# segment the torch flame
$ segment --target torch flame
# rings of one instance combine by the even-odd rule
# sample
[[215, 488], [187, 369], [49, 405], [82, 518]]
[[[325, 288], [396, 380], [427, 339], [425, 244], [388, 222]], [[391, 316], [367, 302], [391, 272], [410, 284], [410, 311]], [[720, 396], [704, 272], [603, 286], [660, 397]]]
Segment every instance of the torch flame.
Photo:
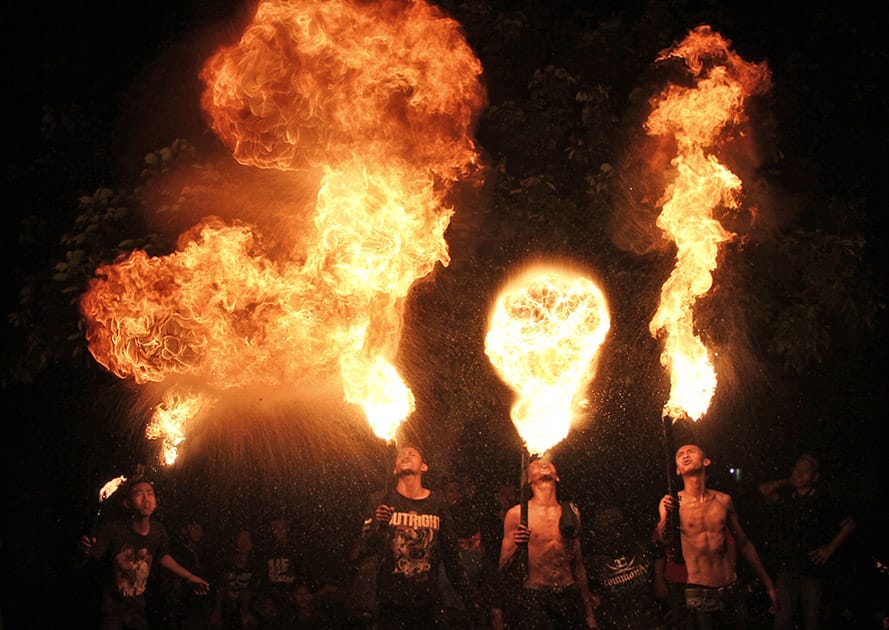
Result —
[[102, 503], [113, 495], [128, 478], [122, 475], [112, 479], [105, 483], [101, 488], [98, 495], [99, 503]]
[[[391, 440], [397, 427], [414, 409], [414, 397], [394, 365], [399, 345], [405, 299], [413, 284], [450, 259], [444, 235], [454, 211], [445, 200], [455, 183], [481, 171], [471, 130], [487, 98], [479, 81], [482, 66], [465, 41], [457, 23], [424, 1], [352, 3], [341, 0], [269, 0], [261, 2], [238, 43], [215, 52], [200, 74], [207, 87], [201, 101], [214, 129], [241, 165], [284, 171], [318, 170], [322, 175], [315, 205], [314, 234], [289, 234], [307, 250], [273, 257], [264, 246], [260, 226], [208, 218], [181, 236], [175, 253], [155, 258], [136, 250], [126, 260], [100, 267], [81, 301], [91, 353], [100, 364], [119, 377], [146, 384], [183, 376], [213, 392], [254, 387], [294, 388], [311, 378], [338, 371], [347, 401], [362, 406], [376, 435]], [[149, 427], [152, 436], [163, 436], [168, 460], [185, 437], [187, 422], [203, 405], [195, 398], [163, 401]]]
[[605, 297], [600, 288], [588, 278], [552, 268], [531, 268], [505, 287], [497, 298], [491, 313], [485, 346], [487, 356], [502, 378], [517, 394], [518, 398], [511, 410], [511, 418], [529, 453], [542, 454], [567, 436], [575, 415], [574, 408], [578, 397], [595, 374], [595, 358], [610, 327], [610, 318]]
[[695, 81], [692, 87], [671, 85], [652, 101], [653, 108], [645, 126], [650, 135], [670, 135], [677, 145], [677, 155], [672, 161], [677, 174], [658, 202], [662, 209], [656, 224], [676, 245], [676, 266], [662, 288], [659, 306], [648, 327], [653, 337], [663, 334], [665, 344], [660, 362], [670, 371], [671, 385], [670, 397], [664, 408], [664, 415], [676, 418], [685, 415], [696, 421], [707, 411], [716, 389], [717, 379], [709, 351], [695, 330], [693, 308], [697, 300], [711, 289], [720, 244], [735, 238], [713, 215], [720, 208], [737, 209], [742, 181], [710, 152], [719, 146], [725, 128], [743, 120], [745, 98], [769, 88], [770, 78], [767, 66], [747, 63], [731, 50], [728, 42], [704, 25], [691, 32], [679, 45], [660, 53], [659, 60], [675, 58], [683, 61]]

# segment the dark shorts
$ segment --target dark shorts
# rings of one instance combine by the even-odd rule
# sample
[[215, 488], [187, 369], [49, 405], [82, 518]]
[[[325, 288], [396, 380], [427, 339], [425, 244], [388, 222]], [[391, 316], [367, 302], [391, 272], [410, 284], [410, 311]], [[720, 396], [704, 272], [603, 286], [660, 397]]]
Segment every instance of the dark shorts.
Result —
[[375, 629], [380, 630], [412, 630], [416, 629], [433, 630], [441, 627], [440, 612], [438, 606], [405, 607], [390, 603], [381, 602], [377, 610]]
[[523, 588], [519, 604], [520, 614], [517, 620], [517, 627], [525, 629], [546, 629], [561, 630], [586, 629], [585, 610], [579, 588], [575, 584], [563, 587], [542, 589], [533, 589]]

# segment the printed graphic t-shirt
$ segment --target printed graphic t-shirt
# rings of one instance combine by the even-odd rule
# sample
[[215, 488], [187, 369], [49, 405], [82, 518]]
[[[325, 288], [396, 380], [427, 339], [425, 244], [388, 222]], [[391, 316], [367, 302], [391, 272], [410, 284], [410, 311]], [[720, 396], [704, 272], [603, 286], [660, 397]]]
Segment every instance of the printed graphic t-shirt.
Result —
[[90, 555], [106, 563], [102, 607], [102, 615], [119, 617], [123, 619], [144, 615], [145, 605], [145, 592], [152, 566], [157, 559], [169, 553], [169, 539], [165, 528], [160, 522], [152, 521], [149, 533], [144, 536], [133, 531], [124, 520], [115, 520], [102, 525], [97, 535], [96, 542], [90, 550]]

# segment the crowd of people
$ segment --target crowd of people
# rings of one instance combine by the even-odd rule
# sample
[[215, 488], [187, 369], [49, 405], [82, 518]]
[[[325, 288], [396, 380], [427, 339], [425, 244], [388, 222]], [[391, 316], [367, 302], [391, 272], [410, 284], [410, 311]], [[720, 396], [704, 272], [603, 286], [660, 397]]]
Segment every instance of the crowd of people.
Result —
[[101, 589], [90, 621], [103, 630], [291, 629], [456, 630], [566, 630], [591, 628], [630, 630], [889, 628], [889, 576], [882, 556], [857, 554], [857, 518], [822, 478], [818, 457], [802, 452], [786, 477], [762, 482], [758, 487], [763, 527], [750, 536], [732, 494], [710, 486], [710, 450], [692, 437], [683, 438], [674, 453], [681, 489], [651, 506], [634, 506], [618, 500], [593, 507], [591, 515], [582, 514], [577, 504], [560, 496], [558, 464], [548, 454], [530, 457], [523, 486], [505, 482], [483, 493], [468, 476], [451, 476], [438, 490], [423, 482], [430, 467], [420, 443], [400, 443], [392, 463], [391, 484], [368, 498], [363, 523], [357, 522], [349, 566], [335, 572], [294, 539], [291, 520], [281, 514], [231, 528], [231, 540], [207, 544], [203, 520], [187, 514], [170, 533], [154, 515], [159, 499], [150, 478], [134, 475], [119, 492], [122, 511], [79, 539], [73, 565], [81, 572], [92, 566]]

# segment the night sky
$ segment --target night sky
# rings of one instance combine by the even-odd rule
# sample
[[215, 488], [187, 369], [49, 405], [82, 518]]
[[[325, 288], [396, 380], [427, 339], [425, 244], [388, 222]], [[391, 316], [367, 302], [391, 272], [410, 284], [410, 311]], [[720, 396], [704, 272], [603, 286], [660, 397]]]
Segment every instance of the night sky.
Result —
[[[462, 23], [484, 66], [491, 108], [527, 96], [533, 71], [554, 63], [612, 90], [620, 130], [626, 132], [638, 95], [659, 77], [648, 67], [661, 39], [675, 40], [701, 21], [713, 24], [747, 60], [766, 60], [773, 71], [772, 128], [776, 161], [782, 197], [772, 205], [788, 229], [819, 230], [866, 238], [865, 262], [877, 280], [873, 292], [885, 291], [885, 204], [878, 186], [884, 181], [888, 106], [879, 89], [888, 55], [877, 17], [857, 3], [809, 3], [799, 9], [778, 3], [702, 3], [454, 2], [443, 5]], [[202, 148], [215, 143], [200, 114], [197, 69], [218, 44], [236, 39], [249, 12], [236, 1], [219, 2], [15, 6], [7, 9], [6, 73], [7, 135], [7, 221], [4, 248], [14, 281], [6, 289], [8, 313], [17, 309], [19, 285], [34, 274], [44, 273], [58, 254], [56, 243], [76, 211], [57, 201], [135, 177], [145, 154], [184, 136]], [[79, 532], [93, 520], [99, 485], [153, 455], [138, 426], [147, 405], [139, 390], [84, 359], [68, 363], [51, 360], [30, 384], [4, 376], [6, 439], [2, 551], [3, 571], [14, 584], [2, 603], [7, 628], [44, 627], [19, 609], [20, 594], [53, 599], [72, 579], [64, 564]], [[737, 365], [700, 425], [714, 453], [714, 481], [737, 495], [753, 528], [758, 520], [754, 484], [788, 471], [797, 452], [811, 448], [823, 457], [829, 477], [862, 514], [861, 541], [883, 526], [874, 513], [886, 501], [885, 379], [882, 375], [884, 310], [873, 326], [854, 334], [831, 328], [834, 345], [799, 375], [789, 375], [764, 360]], [[220, 539], [238, 523], [284, 512], [302, 526], [326, 522], [321, 549], [339, 560], [348, 552], [367, 493], [381, 485], [388, 449], [362, 425], [358, 413], [327, 393], [294, 409], [300, 419], [241, 408], [194, 439], [201, 446], [173, 470], [152, 465], [159, 489], [162, 519], [172, 525], [191, 511], [201, 515]], [[454, 298], [467, 286], [492, 288], [523, 260], [556, 252], [555, 239], [535, 238], [535, 229], [509, 231], [512, 243], [492, 245], [514, 220], [486, 206], [484, 193], [458, 211], [448, 237], [454, 263], [418, 288], [407, 310], [402, 359], [419, 402], [408, 429], [430, 447], [434, 486], [449, 472], [467, 471], [483, 487], [518, 476], [521, 446], [507, 417], [512, 396], [477, 356], [487, 305]], [[644, 328], [659, 287], [642, 268], [653, 260], [615, 251], [590, 253], [583, 264], [600, 269], [616, 294], [625, 281], [648, 292], [614, 298], [615, 315], [637, 318], [637, 332], [615, 332], [615, 341], [589, 394], [597, 414], [556, 448], [565, 493], [587, 510], [614, 499], [638, 510], [639, 528], [647, 528], [665, 487], [659, 411], [668, 387], [657, 359], [659, 348]], [[518, 181], [535, 173], [533, 160], [500, 135], [493, 117], [481, 119], [478, 136], [485, 151]], [[549, 223], [565, 238], [565, 257], [584, 256], [582, 232], [598, 228], [569, 217]], [[482, 6], [506, 13], [522, 10], [521, 37], [501, 42]], [[586, 28], [601, 58], [582, 60], [569, 45]], [[471, 403], [461, 400], [460, 364], [485, 397]], [[80, 138], [46, 131], [51, 121], [96, 129]], [[4, 326], [8, 373], [22, 332]], [[43, 244], [22, 238], [36, 215], [44, 220]], [[43, 164], [63, 165], [47, 179]], [[651, 263], [667, 274], [669, 260]], [[741, 468], [742, 476], [734, 480], [728, 469]], [[789, 209], [817, 207], [811, 215]], [[754, 339], [744, 348], [762, 349]]]

